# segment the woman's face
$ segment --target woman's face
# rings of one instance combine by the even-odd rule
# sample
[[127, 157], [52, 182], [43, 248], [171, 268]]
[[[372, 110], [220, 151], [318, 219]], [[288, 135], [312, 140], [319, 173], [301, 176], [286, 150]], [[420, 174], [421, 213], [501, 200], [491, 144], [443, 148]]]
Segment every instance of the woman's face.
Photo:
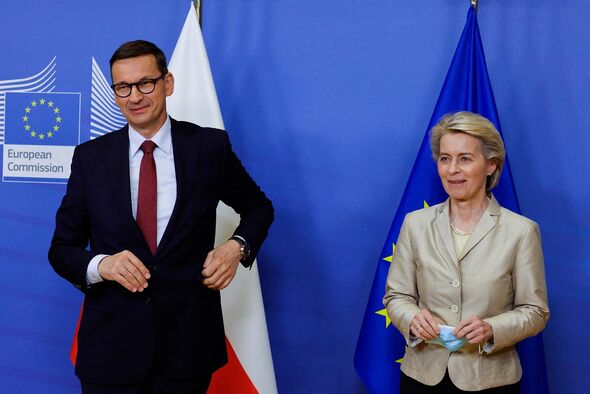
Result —
[[444, 135], [440, 141], [440, 147], [439, 158], [437, 164], [439, 175], [444, 188], [448, 195], [453, 199], [457, 201], [470, 201], [484, 198], [486, 189], [486, 179], [496, 168], [496, 164], [486, 159], [483, 154], [481, 142], [476, 138], [461, 132], [452, 132]]

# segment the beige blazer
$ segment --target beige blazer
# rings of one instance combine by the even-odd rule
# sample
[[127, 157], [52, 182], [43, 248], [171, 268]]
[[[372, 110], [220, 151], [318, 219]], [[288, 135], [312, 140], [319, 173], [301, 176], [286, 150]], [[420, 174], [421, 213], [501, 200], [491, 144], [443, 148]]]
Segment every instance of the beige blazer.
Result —
[[406, 339], [408, 345], [414, 345], [410, 339], [410, 324], [416, 313], [425, 308], [442, 320], [443, 324], [455, 326], [464, 318], [478, 316], [492, 325], [494, 337], [492, 349], [480, 355], [477, 345], [466, 344], [460, 351], [452, 353], [440, 345], [421, 343], [413, 347], [407, 347], [401, 369], [407, 375], [427, 385], [435, 385], [442, 380], [447, 369], [454, 384], [462, 390], [473, 391], [515, 383], [520, 380], [522, 373], [519, 359], [514, 344], [541, 331], [549, 318], [541, 241], [537, 223], [501, 207], [492, 195], [489, 205], [471, 235], [458, 259], [455, 251], [449, 221], [449, 201], [405, 215], [387, 280], [384, 302], [391, 320]]

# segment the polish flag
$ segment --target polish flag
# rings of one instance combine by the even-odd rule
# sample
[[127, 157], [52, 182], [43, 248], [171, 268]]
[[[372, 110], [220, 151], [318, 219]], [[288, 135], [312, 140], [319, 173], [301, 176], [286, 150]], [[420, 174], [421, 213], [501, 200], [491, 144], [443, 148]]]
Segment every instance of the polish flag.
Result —
[[[240, 265], [235, 277], [230, 285], [221, 292], [221, 298], [229, 363], [214, 374], [208, 394], [221, 394], [276, 393], [277, 389], [270, 347], [257, 265], [256, 260], [250, 271]], [[174, 94], [167, 99], [167, 109], [169, 114], [176, 119], [189, 121], [205, 127], [224, 129], [224, 127], [206, 50], [195, 10], [192, 2], [182, 30], [169, 63], [169, 69], [175, 78]], [[222, 243], [230, 238], [239, 221], [239, 217], [233, 210], [221, 202], [217, 211], [216, 245]]]

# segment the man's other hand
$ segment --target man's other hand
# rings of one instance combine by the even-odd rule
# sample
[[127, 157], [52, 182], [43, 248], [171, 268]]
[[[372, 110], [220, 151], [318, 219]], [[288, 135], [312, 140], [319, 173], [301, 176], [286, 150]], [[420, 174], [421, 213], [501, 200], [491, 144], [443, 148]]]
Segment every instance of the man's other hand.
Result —
[[203, 266], [204, 268], [202, 272], [203, 279], [202, 283], [208, 288], [216, 290], [221, 290], [229, 285], [235, 276], [241, 257], [241, 245], [236, 241], [230, 239], [213, 250], [209, 252]]
[[142, 292], [148, 285], [147, 281], [150, 277], [150, 273], [143, 263], [130, 251], [125, 250], [119, 253], [106, 257], [99, 262], [98, 267], [98, 273], [104, 280], [115, 281], [130, 291], [135, 292]]

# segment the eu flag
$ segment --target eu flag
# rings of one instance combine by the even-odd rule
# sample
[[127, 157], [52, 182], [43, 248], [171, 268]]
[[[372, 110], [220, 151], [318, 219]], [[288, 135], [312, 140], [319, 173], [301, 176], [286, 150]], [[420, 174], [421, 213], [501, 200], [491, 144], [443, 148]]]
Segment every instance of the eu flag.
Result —
[[[459, 111], [469, 111], [481, 114], [490, 120], [501, 134], [501, 127], [489, 78], [475, 10], [470, 6], [465, 25], [432, 116], [381, 254], [373, 282], [358, 341], [354, 361], [355, 367], [362, 381], [371, 393], [393, 393], [399, 390], [400, 361], [404, 354], [404, 339], [390, 321], [382, 303], [389, 266], [395, 249], [395, 244], [404, 218], [407, 213], [430, 205], [438, 204], [447, 198], [437, 173], [436, 166], [431, 157], [429, 142], [429, 130], [447, 113]], [[521, 389], [523, 393], [548, 393], [545, 362], [541, 334], [520, 343], [517, 347], [521, 359], [523, 374]], [[494, 190], [494, 194], [502, 206], [516, 212], [520, 212], [507, 157], [498, 186]]]
[[41, 145], [76, 146], [79, 142], [80, 104], [80, 93], [32, 92], [7, 92], [6, 97], [6, 123], [5, 140], [7, 144], [22, 145]]

